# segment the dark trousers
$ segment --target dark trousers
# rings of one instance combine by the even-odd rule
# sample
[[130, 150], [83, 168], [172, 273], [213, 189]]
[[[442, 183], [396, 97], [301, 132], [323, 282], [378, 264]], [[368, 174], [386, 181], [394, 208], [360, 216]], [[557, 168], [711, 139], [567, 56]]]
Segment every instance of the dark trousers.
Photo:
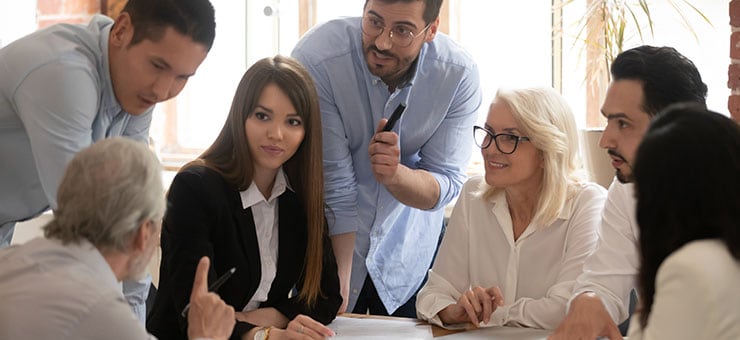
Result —
[[418, 291], [405, 303], [398, 308], [394, 313], [389, 314], [382, 302], [372, 281], [369, 274], [367, 275], [364, 284], [354, 308], [353, 313], [363, 314], [382, 315], [386, 316], [390, 315], [400, 317], [416, 318], [416, 295]]
[[[426, 275], [420, 287], [409, 300], [399, 307], [391, 314], [389, 314], [380, 298], [369, 274], [367, 274], [362, 288], [352, 313], [365, 314], [416, 318], [416, 298], [419, 291], [427, 279]], [[443, 223], [437, 245], [430, 267], [432, 266], [445, 232], [446, 224]]]

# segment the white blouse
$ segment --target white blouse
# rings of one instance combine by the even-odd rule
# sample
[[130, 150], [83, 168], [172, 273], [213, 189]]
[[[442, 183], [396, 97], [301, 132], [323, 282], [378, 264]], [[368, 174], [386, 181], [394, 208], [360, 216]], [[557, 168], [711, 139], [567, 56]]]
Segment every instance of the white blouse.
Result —
[[505, 305], [497, 308], [488, 325], [493, 326], [506, 325], [550, 329], [555, 329], [565, 316], [565, 306], [572, 292], [575, 280], [582, 271], [585, 258], [594, 249], [597, 239], [597, 230], [606, 195], [605, 189], [594, 183], [585, 183], [574, 196], [567, 200], [558, 218], [550, 225], [530, 224], [521, 236], [515, 241], [513, 235], [513, 228], [505, 193], [501, 192], [485, 201], [479, 188], [484, 177], [473, 177], [465, 184], [452, 214], [442, 243], [433, 267], [429, 272], [429, 279], [417, 296], [417, 314], [419, 318], [446, 328], [459, 328], [465, 325], [444, 325], [437, 314], [448, 305], [455, 304], [460, 295], [472, 286], [490, 287], [498, 286], [503, 293]]
[[247, 190], [240, 192], [243, 209], [251, 208], [254, 221], [259, 249], [261, 270], [261, 278], [259, 286], [242, 311], [249, 311], [257, 309], [262, 302], [266, 301], [273, 281], [276, 276], [277, 266], [279, 237], [278, 228], [279, 224], [278, 217], [278, 197], [284, 193], [289, 187], [287, 183], [287, 179], [281, 167], [274, 182], [271, 194], [269, 198], [265, 198], [253, 181]]

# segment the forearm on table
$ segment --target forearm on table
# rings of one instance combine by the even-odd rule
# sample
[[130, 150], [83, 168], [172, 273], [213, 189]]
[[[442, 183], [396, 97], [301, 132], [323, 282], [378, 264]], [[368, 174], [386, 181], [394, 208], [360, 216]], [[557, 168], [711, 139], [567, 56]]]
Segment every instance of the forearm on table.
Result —
[[237, 320], [251, 324], [256, 326], [285, 328], [290, 320], [288, 318], [275, 308], [271, 307], [261, 308], [247, 312], [236, 312]]

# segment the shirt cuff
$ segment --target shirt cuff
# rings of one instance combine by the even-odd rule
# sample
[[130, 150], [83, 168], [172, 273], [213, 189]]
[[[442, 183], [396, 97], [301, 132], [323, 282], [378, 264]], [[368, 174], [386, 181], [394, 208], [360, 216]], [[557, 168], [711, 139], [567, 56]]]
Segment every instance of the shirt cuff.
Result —
[[509, 306], [499, 306], [492, 314], [489, 323], [486, 325], [493, 326], [502, 326], [506, 325], [509, 321]]

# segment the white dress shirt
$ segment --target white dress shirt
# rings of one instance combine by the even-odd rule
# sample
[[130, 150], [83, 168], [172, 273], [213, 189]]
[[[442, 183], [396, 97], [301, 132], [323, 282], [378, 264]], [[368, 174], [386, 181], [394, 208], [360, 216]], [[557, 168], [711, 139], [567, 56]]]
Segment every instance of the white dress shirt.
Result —
[[598, 223], [606, 194], [604, 189], [595, 183], [584, 184], [576, 194], [567, 200], [557, 219], [550, 225], [530, 224], [521, 236], [515, 241], [510, 213], [504, 192], [497, 193], [491, 200], [484, 200], [480, 188], [484, 177], [474, 177], [466, 183], [451, 216], [447, 230], [427, 282], [417, 297], [417, 313], [419, 318], [447, 328], [457, 328], [456, 325], [444, 325], [437, 314], [449, 305], [456, 303], [461, 294], [473, 286], [489, 287], [498, 286], [503, 293], [505, 305], [497, 308], [488, 324], [494, 326], [508, 325], [550, 329], [555, 328], [564, 317], [566, 303], [571, 294], [575, 280], [582, 271], [583, 261], [596, 245]]
[[255, 226], [259, 249], [261, 270], [261, 278], [260, 283], [255, 293], [245, 307], [243, 311], [249, 311], [257, 309], [261, 303], [267, 300], [268, 294], [272, 283], [276, 275], [278, 255], [278, 242], [279, 238], [278, 231], [278, 197], [289, 189], [285, 175], [281, 168], [276, 176], [272, 191], [269, 198], [265, 198], [253, 181], [248, 189], [240, 192], [243, 209], [251, 208]]
[[618, 182], [615, 178], [609, 188], [599, 231], [599, 240], [595, 250], [586, 261], [583, 274], [579, 276], [571, 299], [585, 292], [593, 292], [599, 296], [613, 320], [617, 325], [628, 318], [630, 293], [636, 284], [636, 278], [639, 265], [638, 242], [639, 232], [635, 216], [636, 202], [634, 196], [633, 184], [625, 184]]
[[639, 320], [639, 312], [635, 313], [631, 321], [628, 336], [629, 340], [650, 340], [655, 339], [688, 340], [701, 339], [724, 340], [740, 340], [740, 262], [731, 256], [725, 244], [718, 240], [702, 240], [689, 243], [673, 253], [659, 267], [655, 282], [656, 287], [653, 304], [646, 328], [642, 329]]

